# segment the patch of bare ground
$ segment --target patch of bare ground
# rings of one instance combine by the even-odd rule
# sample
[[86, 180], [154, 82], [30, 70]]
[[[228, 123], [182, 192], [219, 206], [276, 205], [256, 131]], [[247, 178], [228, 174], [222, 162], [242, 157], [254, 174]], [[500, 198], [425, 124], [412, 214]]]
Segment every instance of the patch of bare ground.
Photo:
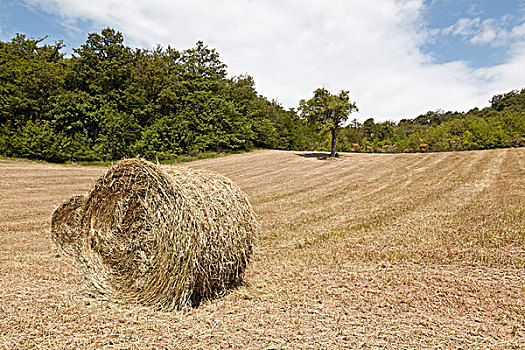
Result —
[[263, 151], [193, 162], [187, 166], [211, 169], [231, 178], [249, 195], [263, 228], [246, 275], [246, 284], [224, 296], [183, 312], [163, 313], [127, 305], [120, 306], [91, 298], [82, 293], [82, 281], [68, 260], [52, 246], [49, 231], [49, 221], [54, 208], [71, 195], [84, 193], [105, 169], [96, 167], [66, 166], [1, 160], [0, 168], [0, 348], [87, 349], [222, 348], [281, 349], [389, 348], [396, 349], [430, 348], [435, 349], [462, 348], [523, 349], [525, 343], [525, 148], [476, 152], [390, 155], [351, 154], [332, 160], [320, 160], [293, 152]]

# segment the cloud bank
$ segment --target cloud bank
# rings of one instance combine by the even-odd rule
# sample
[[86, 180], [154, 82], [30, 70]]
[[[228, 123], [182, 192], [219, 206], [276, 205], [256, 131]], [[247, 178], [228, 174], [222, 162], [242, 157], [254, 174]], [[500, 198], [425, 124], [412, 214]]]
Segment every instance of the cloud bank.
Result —
[[[287, 107], [296, 107], [300, 99], [310, 97], [315, 88], [322, 86], [334, 91], [343, 89], [348, 90], [360, 109], [358, 120], [373, 117], [377, 120], [397, 120], [404, 117], [414, 117], [429, 110], [467, 110], [476, 106], [485, 106], [492, 95], [525, 86], [525, 27], [521, 26], [505, 32], [498, 31], [496, 22], [484, 22], [480, 19], [466, 19], [449, 28], [447, 33], [436, 33], [426, 29], [422, 16], [424, 0], [332, 0], [328, 2], [319, 0], [289, 0], [284, 2], [275, 0], [174, 0], [170, 1], [154, 0], [91, 0], [87, 2], [70, 0], [25, 0], [30, 4], [59, 15], [69, 25], [74, 25], [75, 21], [91, 21], [99, 27], [111, 26], [123, 32], [130, 45], [151, 48], [156, 44], [169, 45], [179, 49], [193, 46], [200, 39], [217, 50], [233, 75], [248, 73], [254, 77], [259, 92], [270, 99], [276, 99]], [[467, 35], [474, 44], [497, 40], [504, 35], [514, 37], [508, 59], [503, 65], [474, 69], [462, 61], [437, 64], [430, 55], [423, 54], [420, 49], [431, 35]]]

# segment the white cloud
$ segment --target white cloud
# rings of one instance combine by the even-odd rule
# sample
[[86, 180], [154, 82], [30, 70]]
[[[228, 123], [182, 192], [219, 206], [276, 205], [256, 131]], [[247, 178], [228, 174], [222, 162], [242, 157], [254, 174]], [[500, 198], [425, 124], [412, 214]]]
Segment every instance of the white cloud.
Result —
[[458, 36], [462, 36], [464, 37], [472, 35], [479, 31], [479, 28], [481, 20], [479, 17], [474, 18], [461, 18], [454, 24], [442, 30], [443, 34], [447, 35], [452, 34]]
[[508, 45], [515, 41], [525, 41], [525, 23], [520, 24], [506, 30], [507, 24], [512, 17], [508, 16], [504, 16], [499, 19], [490, 18], [482, 20], [480, 17], [470, 18], [461, 18], [454, 24], [446, 28], [442, 29], [441, 33], [445, 35], [452, 35], [459, 36], [470, 41], [472, 44], [479, 45], [486, 45], [497, 46]]
[[[514, 50], [509, 61], [501, 66], [473, 70], [463, 61], [437, 65], [431, 57], [421, 53], [420, 48], [433, 33], [425, 30], [421, 15], [424, 5], [423, 0], [332, 0], [328, 2], [320, 0], [266, 0], [195, 0], [191, 1], [135, 0], [95, 0], [85, 1], [63, 0], [24, 0], [51, 12], [58, 13], [69, 23], [79, 20], [90, 20], [101, 27], [111, 26], [121, 30], [132, 45], [151, 48], [158, 43], [182, 49], [192, 46], [199, 39], [217, 49], [232, 75], [247, 73], [254, 76], [258, 91], [269, 98], [275, 98], [288, 107], [296, 107], [300, 98], [309, 98], [316, 87], [323, 86], [334, 91], [342, 89], [348, 90], [360, 109], [360, 118], [374, 117], [379, 120], [413, 117], [430, 109], [465, 110], [475, 106], [485, 105], [493, 94], [521, 87], [525, 79], [523, 64], [525, 50], [519, 49]], [[490, 40], [491, 33], [479, 30], [481, 20], [474, 19], [472, 23], [466, 20], [447, 30], [455, 35], [480, 35], [478, 41]], [[525, 28], [515, 27], [507, 35], [522, 36]]]
[[513, 38], [523, 41], [525, 41], [525, 21], [523, 24], [513, 27], [509, 34], [510, 37]]

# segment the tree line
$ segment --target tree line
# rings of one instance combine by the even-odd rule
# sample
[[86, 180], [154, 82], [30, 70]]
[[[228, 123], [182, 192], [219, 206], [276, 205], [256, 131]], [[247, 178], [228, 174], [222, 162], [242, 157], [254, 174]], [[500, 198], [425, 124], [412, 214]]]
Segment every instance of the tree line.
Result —
[[490, 106], [482, 109], [474, 108], [467, 112], [460, 112], [430, 111], [413, 119], [403, 119], [396, 123], [389, 121], [377, 123], [371, 117], [360, 124], [355, 119], [341, 131], [340, 140], [340, 150], [345, 151], [387, 153], [412, 152], [432, 152], [474, 150], [525, 146], [525, 89], [494, 96], [490, 101]]
[[110, 160], [139, 155], [151, 159], [169, 159], [184, 154], [247, 150], [254, 148], [305, 149], [310, 142], [307, 123], [275, 101], [271, 101], [257, 94], [253, 78], [247, 75], [229, 78], [224, 64], [216, 51], [199, 42], [192, 48], [185, 50], [157, 47], [151, 50], [133, 49], [125, 45], [123, 35], [108, 27], [99, 33], [89, 33], [86, 43], [74, 50], [70, 58], [65, 56], [63, 43], [45, 44], [43, 39], [35, 39], [19, 34], [9, 42], [0, 42], [0, 153], [4, 155], [59, 161], [79, 160], [83, 161]]
[[[63, 42], [46, 43], [44, 38], [31, 38], [19, 33], [9, 42], [0, 42], [0, 154], [58, 162], [112, 160], [139, 155], [149, 159], [165, 160], [205, 152], [226, 152], [265, 148], [292, 150], [329, 150], [338, 138], [338, 151], [359, 152], [416, 152], [479, 149], [525, 145], [525, 90], [494, 96], [489, 107], [481, 110], [477, 109], [464, 113], [438, 111], [398, 122], [376, 122], [371, 118], [360, 124], [356, 119], [345, 125], [346, 117], [333, 119], [312, 112], [321, 96], [303, 102], [297, 110], [284, 108], [275, 100], [271, 101], [257, 93], [253, 78], [248, 75], [228, 77], [226, 65], [221, 61], [218, 53], [201, 42], [186, 50], [157, 47], [151, 50], [135, 49], [125, 46], [123, 34], [107, 27], [99, 33], [90, 33], [85, 43], [66, 57]], [[326, 89], [317, 89], [332, 111], [352, 111], [358, 108], [348, 98], [348, 91], [333, 96]]]

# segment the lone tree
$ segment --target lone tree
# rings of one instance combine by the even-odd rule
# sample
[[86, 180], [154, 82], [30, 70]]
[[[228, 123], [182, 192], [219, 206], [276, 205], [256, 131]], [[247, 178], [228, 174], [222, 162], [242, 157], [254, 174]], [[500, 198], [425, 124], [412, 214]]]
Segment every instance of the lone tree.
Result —
[[301, 99], [299, 108], [302, 117], [306, 118], [309, 123], [315, 124], [324, 129], [328, 129], [332, 137], [330, 157], [335, 157], [336, 151], [336, 140], [340, 130], [352, 111], [358, 111], [355, 102], [350, 102], [349, 95], [349, 91], [341, 90], [338, 95], [331, 94], [329, 91], [323, 88], [319, 88], [314, 91], [314, 97], [306, 101]]

